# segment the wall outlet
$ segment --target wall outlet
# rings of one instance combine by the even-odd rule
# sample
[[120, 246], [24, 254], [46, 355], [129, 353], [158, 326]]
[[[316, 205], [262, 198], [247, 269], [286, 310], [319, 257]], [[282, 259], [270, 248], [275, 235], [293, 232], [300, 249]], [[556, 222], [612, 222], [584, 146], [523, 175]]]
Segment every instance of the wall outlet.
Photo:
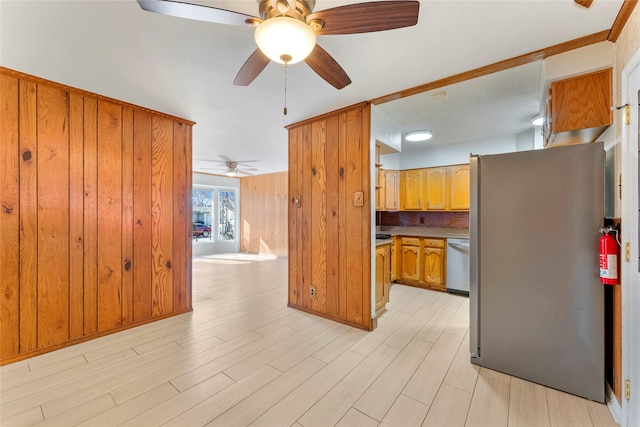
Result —
[[419, 219], [419, 223], [422, 224], [424, 224], [424, 217], [420, 217]]
[[317, 298], [316, 297], [316, 287], [315, 285], [311, 285], [309, 289], [310, 298], [313, 299]]

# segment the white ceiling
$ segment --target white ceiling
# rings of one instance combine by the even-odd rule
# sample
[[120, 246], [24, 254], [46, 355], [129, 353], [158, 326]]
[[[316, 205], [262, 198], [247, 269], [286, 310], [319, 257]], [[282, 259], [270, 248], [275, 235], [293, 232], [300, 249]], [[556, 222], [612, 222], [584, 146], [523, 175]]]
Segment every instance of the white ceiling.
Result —
[[[194, 170], [213, 165], [199, 159], [259, 160], [253, 164], [260, 174], [287, 170], [287, 138], [286, 125], [365, 100], [375, 98], [611, 28], [623, 0], [595, 0], [590, 9], [579, 8], [572, 0], [513, 0], [493, 1], [421, 0], [419, 23], [412, 28], [357, 35], [318, 36], [318, 41], [343, 67], [354, 83], [339, 91], [325, 82], [302, 62], [289, 67], [287, 90], [288, 116], [283, 116], [284, 74], [282, 65], [271, 63], [248, 88], [231, 84], [240, 67], [255, 48], [251, 29], [182, 19], [142, 11], [134, 0], [90, 1], [19, 1], [0, 0], [0, 65], [68, 85], [195, 121], [193, 132]], [[495, 127], [476, 120], [480, 111], [498, 110], [501, 126], [531, 118], [529, 111], [537, 111], [536, 97], [539, 83], [540, 62], [513, 71], [485, 77], [478, 88], [471, 81], [449, 89], [447, 102], [460, 101], [466, 109], [449, 111], [443, 106], [426, 115], [426, 106], [435, 102], [429, 93], [380, 106], [408, 128], [425, 127], [433, 129], [442, 144], [469, 139], [469, 132], [499, 132]], [[256, 0], [204, 1], [197, 2], [257, 16]], [[356, 0], [341, 1], [317, 0], [315, 11], [341, 5], [364, 2]], [[517, 110], [507, 99], [526, 108]]]

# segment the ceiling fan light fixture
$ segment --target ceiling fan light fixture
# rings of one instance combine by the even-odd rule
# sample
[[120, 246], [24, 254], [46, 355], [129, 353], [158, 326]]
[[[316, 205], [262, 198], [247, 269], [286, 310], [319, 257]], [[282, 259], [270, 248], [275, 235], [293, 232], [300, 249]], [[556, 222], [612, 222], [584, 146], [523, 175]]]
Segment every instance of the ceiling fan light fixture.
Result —
[[229, 170], [231, 171], [228, 171], [224, 174], [227, 175], [229, 177], [235, 177], [237, 176], [237, 172], [233, 170]]
[[286, 62], [282, 58], [292, 58], [287, 61], [287, 65], [299, 62], [303, 60], [309, 55], [316, 45], [316, 36], [312, 29], [305, 23], [297, 19], [285, 16], [281, 16], [268, 19], [259, 24], [255, 31], [254, 36], [256, 42], [261, 51], [271, 60], [283, 64]]
[[433, 135], [431, 131], [425, 130], [419, 130], [421, 131], [416, 131], [410, 132], [405, 135], [405, 140], [407, 141], [414, 142], [418, 142], [425, 141], [431, 139]]

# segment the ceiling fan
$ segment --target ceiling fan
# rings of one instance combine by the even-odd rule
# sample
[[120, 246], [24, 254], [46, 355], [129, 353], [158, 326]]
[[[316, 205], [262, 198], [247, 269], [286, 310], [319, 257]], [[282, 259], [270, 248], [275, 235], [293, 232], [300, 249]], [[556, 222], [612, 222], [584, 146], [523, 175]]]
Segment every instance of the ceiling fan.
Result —
[[170, 16], [231, 25], [247, 25], [255, 28], [254, 36], [258, 47], [242, 66], [234, 81], [234, 85], [247, 86], [257, 77], [271, 60], [288, 65], [304, 60], [318, 75], [337, 89], [341, 89], [351, 83], [350, 78], [334, 58], [316, 43], [316, 35], [329, 35], [352, 34], [381, 31], [412, 26], [418, 22], [419, 1], [404, 1], [398, 0], [367, 2], [341, 6], [314, 12], [315, 0], [258, 0], [260, 18], [219, 8], [169, 0], [136, 0], [142, 9]]
[[[207, 170], [214, 170], [225, 171], [224, 174], [230, 177], [235, 177], [240, 174], [249, 176], [254, 174], [251, 173], [259, 170], [246, 163], [251, 162], [257, 162], [254, 160], [248, 160], [240, 162], [236, 161], [221, 161], [220, 164], [224, 164], [226, 167], [216, 167], [212, 168], [206, 167], [200, 169]], [[244, 168], [240, 168], [239, 166], [244, 166]], [[203, 160], [206, 161], [211, 161], [209, 160]]]

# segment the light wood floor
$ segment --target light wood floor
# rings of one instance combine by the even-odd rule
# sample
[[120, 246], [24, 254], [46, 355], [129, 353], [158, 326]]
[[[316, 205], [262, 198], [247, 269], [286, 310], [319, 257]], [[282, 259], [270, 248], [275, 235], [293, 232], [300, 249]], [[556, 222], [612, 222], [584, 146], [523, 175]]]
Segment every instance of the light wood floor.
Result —
[[421, 426], [615, 426], [606, 406], [470, 364], [468, 350], [468, 298], [393, 284], [387, 311], [380, 319], [377, 330], [369, 333], [287, 308], [287, 260], [229, 254], [193, 260], [195, 311], [0, 368], [1, 426], [160, 426]]

